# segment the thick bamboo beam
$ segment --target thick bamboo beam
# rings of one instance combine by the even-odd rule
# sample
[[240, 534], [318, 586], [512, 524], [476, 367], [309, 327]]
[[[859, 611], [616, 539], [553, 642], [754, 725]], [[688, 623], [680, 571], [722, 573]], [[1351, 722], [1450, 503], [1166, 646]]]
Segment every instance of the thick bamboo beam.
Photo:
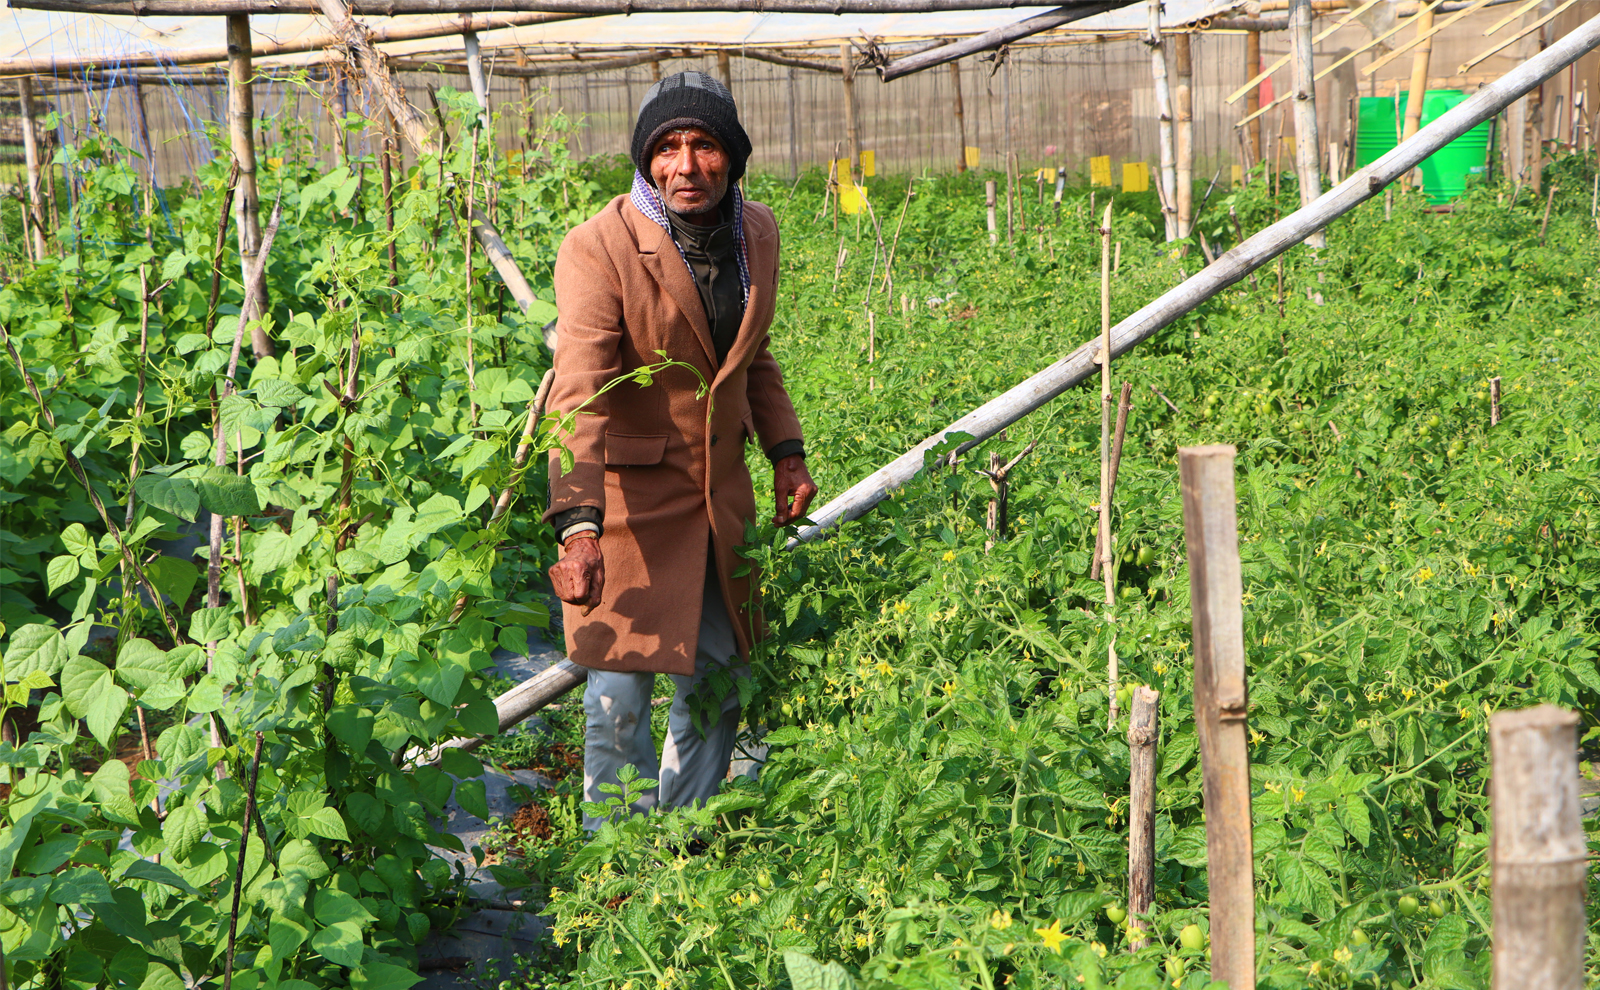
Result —
[[1006, 44], [1059, 27], [1071, 22], [1129, 5], [1129, 0], [1104, 0], [1096, 2], [1070, 4], [970, 38], [926, 50], [888, 63], [879, 68], [880, 79], [886, 82], [929, 68], [954, 61], [969, 54], [996, 49]]
[[1155, 100], [1157, 113], [1159, 160], [1158, 186], [1165, 230], [1165, 239], [1169, 242], [1177, 239], [1175, 144], [1171, 96], [1164, 42], [1160, 26], [1161, 0], [1148, 0], [1148, 20], [1149, 28], [1145, 43], [1150, 49]]
[[[1260, 88], [1259, 83], [1247, 87], [1246, 115], [1251, 118], [1248, 132], [1251, 162], [1246, 165], [1261, 161], [1261, 130], [1259, 120], [1256, 115], [1260, 108]], [[1260, 30], [1249, 30], [1246, 37], [1246, 71], [1253, 75], [1261, 71]]]
[[[998, 10], [1030, 7], [1028, 0], [356, 0], [349, 13], [355, 16], [388, 16], [418, 14], [500, 13], [523, 11], [599, 16], [657, 12], [712, 12], [842, 14], [896, 14], [967, 10]], [[13, 8], [128, 16], [212, 16], [226, 14], [314, 14], [322, 11], [320, 0], [10, 0]], [[1067, 7], [1100, 6], [1096, 0], [1084, 0]], [[447, 33], [459, 33], [459, 27]]]
[[[227, 46], [166, 51], [157, 51], [129, 54], [58, 57], [25, 57], [0, 60], [0, 76], [34, 73], [49, 75], [65, 74], [98, 67], [114, 67], [118, 72], [132, 68], [212, 64], [226, 62], [230, 55]], [[590, 16], [581, 14], [522, 13], [506, 15], [468, 15], [447, 25], [390, 24], [370, 29], [371, 40], [375, 43], [421, 40], [458, 34], [465, 30], [480, 32], [565, 21]], [[319, 34], [282, 43], [252, 39], [251, 57], [256, 59], [318, 51], [339, 43], [339, 37], [331, 34]]]
[[[1309, 205], [1322, 195], [1320, 160], [1321, 145], [1317, 112], [1311, 8], [1310, 0], [1293, 0], [1290, 12], [1290, 31], [1293, 51], [1295, 98], [1294, 113], [1297, 173], [1302, 207]], [[1317, 229], [1306, 238], [1306, 243], [1313, 248], [1325, 247], [1325, 233]]]
[[[840, 60], [844, 102], [844, 120], [846, 132], [846, 150], [849, 156], [852, 174], [860, 168], [860, 143], [854, 87], [855, 66], [852, 45], [843, 42], [840, 46]], [[848, 185], [849, 180], [842, 183]]]
[[407, 101], [403, 91], [392, 77], [383, 55], [373, 44], [370, 32], [365, 25], [357, 23], [343, 0], [318, 0], [318, 9], [326, 18], [351, 64], [364, 74], [370, 88], [382, 101], [419, 157], [434, 150], [431, 128], [421, 113]]
[[[1515, 100], [1600, 45], [1600, 20], [1597, 16], [1497, 80], [1490, 83], [1370, 165], [1359, 170], [1315, 201], [1250, 237], [1193, 276], [1124, 319], [1113, 330], [1113, 357], [1124, 353], [1373, 196], [1442, 147], [1504, 109]], [[1099, 339], [1081, 345], [1070, 354], [982, 406], [951, 423], [811, 514], [813, 524], [803, 528], [792, 543], [813, 540], [844, 521], [858, 519], [923, 469], [925, 453], [954, 433], [969, 435], [958, 448], [966, 451], [1090, 378], [1099, 369], [1094, 361]]]
[[[603, 59], [532, 62], [526, 65], [510, 64], [497, 60], [490, 63], [490, 70], [494, 75], [509, 78], [527, 79], [595, 72], [629, 67], [658, 60], [661, 55], [652, 51], [617, 58]], [[470, 75], [470, 65], [454, 60], [459, 57], [453, 54], [439, 59], [413, 58], [389, 58], [387, 64], [392, 71], [420, 71]]]
[[19, 81], [21, 122], [24, 141], [24, 151], [32, 232], [33, 260], [42, 261], [48, 252], [44, 232], [44, 217], [40, 165], [33, 96], [32, 79], [25, 77]]

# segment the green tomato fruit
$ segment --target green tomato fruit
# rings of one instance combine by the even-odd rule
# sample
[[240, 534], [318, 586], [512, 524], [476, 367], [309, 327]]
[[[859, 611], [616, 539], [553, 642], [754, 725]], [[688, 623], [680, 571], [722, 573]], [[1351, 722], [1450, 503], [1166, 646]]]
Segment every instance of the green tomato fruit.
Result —
[[1262, 401], [1257, 403], [1256, 407], [1256, 411], [1259, 415], [1264, 417], [1270, 414], [1272, 406], [1268, 402]]
[[1180, 932], [1179, 939], [1183, 948], [1189, 950], [1198, 950], [1205, 945], [1205, 935], [1197, 924], [1191, 924], [1184, 927]]
[[1427, 421], [1428, 428], [1437, 428], [1441, 425], [1441, 421], [1440, 417], [1436, 415], [1431, 415]]
[[1104, 912], [1108, 920], [1115, 925], [1120, 925], [1127, 919], [1127, 912], [1124, 907], [1115, 903], [1108, 903], [1104, 908]]
[[1350, 944], [1358, 946], [1369, 944], [1369, 939], [1362, 929], [1357, 928], [1352, 930], [1349, 940]]
[[1130, 685], [1117, 688], [1116, 695], [1119, 707], [1123, 708], [1127, 708], [1131, 702], [1133, 689]]
[[773, 883], [770, 874], [765, 870], [760, 870], [757, 875], [757, 882], [760, 887], [764, 889], [772, 889]]
[[1403, 917], [1411, 917], [1415, 916], [1419, 909], [1421, 903], [1413, 896], [1409, 895], [1405, 895], [1399, 898], [1397, 906], [1398, 913]]
[[1436, 919], [1443, 918], [1447, 912], [1446, 906], [1442, 900], [1434, 900], [1429, 903], [1428, 910], [1430, 917]]
[[1186, 970], [1186, 960], [1179, 956], [1169, 956], [1165, 961], [1165, 968], [1168, 976], [1175, 980], [1180, 979], [1184, 974]]
[[1146, 546], [1139, 549], [1136, 559], [1136, 563], [1140, 566], [1147, 566], [1154, 562], [1156, 555], [1154, 548]]

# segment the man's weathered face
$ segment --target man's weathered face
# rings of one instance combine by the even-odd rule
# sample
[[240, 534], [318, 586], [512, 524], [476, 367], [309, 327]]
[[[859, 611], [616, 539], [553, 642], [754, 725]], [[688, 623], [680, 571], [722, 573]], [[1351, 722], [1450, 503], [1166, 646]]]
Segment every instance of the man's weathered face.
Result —
[[672, 130], [658, 139], [651, 152], [650, 174], [667, 207], [677, 213], [690, 216], [705, 214], [715, 210], [727, 192], [731, 165], [730, 157], [716, 138], [704, 129], [690, 127]]

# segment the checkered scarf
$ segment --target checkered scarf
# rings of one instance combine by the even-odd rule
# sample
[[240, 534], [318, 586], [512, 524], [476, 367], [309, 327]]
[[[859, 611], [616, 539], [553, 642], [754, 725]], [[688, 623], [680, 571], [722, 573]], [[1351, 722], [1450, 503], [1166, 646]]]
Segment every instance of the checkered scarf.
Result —
[[[671, 238], [672, 231], [664, 206], [656, 190], [642, 174], [636, 170], [629, 199], [640, 212], [663, 228]], [[734, 227], [737, 260], [742, 290], [742, 303], [748, 307], [751, 280], [749, 272], [747, 250], [743, 226], [743, 198], [736, 184], [732, 187]], [[679, 246], [680, 255], [693, 278], [693, 270]], [[674, 237], [673, 244], [678, 246]]]

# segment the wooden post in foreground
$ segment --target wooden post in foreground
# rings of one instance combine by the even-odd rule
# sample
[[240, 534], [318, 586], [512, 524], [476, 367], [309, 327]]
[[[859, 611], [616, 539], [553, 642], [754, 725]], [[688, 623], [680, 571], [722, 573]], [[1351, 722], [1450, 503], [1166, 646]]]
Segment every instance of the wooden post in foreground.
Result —
[[33, 246], [33, 261], [42, 262], [48, 253], [44, 233], [44, 213], [42, 203], [41, 173], [33, 96], [33, 81], [31, 76], [21, 76], [18, 81], [20, 93], [20, 108], [31, 219], [32, 235], [30, 242]]
[[998, 241], [997, 230], [996, 204], [997, 197], [996, 184], [995, 180], [985, 180], [985, 200], [987, 211], [987, 227], [991, 247], [996, 246]]
[[[231, 150], [239, 169], [236, 203], [237, 212], [236, 225], [242, 273], [253, 272], [261, 241], [255, 147], [253, 136], [252, 47], [249, 14], [227, 15], [227, 34], [229, 81], [228, 92], [228, 116]], [[258, 279], [253, 293], [247, 292], [245, 296], [254, 299], [249, 312], [242, 312], [238, 318], [244, 322], [257, 320], [267, 311], [267, 298], [264, 271]], [[257, 358], [274, 354], [273, 345], [264, 328], [257, 325], [251, 332], [252, 350]]]
[[842, 43], [840, 47], [840, 56], [844, 94], [846, 135], [847, 148], [850, 158], [852, 174], [860, 168], [860, 145], [853, 85], [855, 73], [853, 54], [850, 43]]
[[[1127, 740], [1130, 748], [1129, 862], [1129, 882], [1127, 908], [1130, 925], [1150, 912], [1153, 903], [1155, 851], [1154, 823], [1157, 743], [1159, 736], [1159, 692], [1142, 685], [1133, 691]], [[1136, 952], [1147, 944], [1147, 937], [1141, 925], [1136, 936], [1130, 933], [1129, 949]]]
[[1254, 902], [1245, 664], [1242, 623], [1242, 586], [1235, 511], [1234, 446], [1211, 445], [1178, 450], [1191, 585], [1194, 664], [1194, 704], [1202, 767], [1208, 858], [1213, 979], [1227, 983], [1232, 990], [1254, 990]]
[[1493, 987], [1497, 990], [1579, 990], [1584, 986], [1585, 911], [1584, 898], [1587, 876], [1587, 843], [1581, 820], [1576, 713], [1547, 704], [1526, 710], [1495, 713], [1489, 723], [1492, 775], [1490, 785], [1492, 815], [1491, 858], [1493, 893]]

